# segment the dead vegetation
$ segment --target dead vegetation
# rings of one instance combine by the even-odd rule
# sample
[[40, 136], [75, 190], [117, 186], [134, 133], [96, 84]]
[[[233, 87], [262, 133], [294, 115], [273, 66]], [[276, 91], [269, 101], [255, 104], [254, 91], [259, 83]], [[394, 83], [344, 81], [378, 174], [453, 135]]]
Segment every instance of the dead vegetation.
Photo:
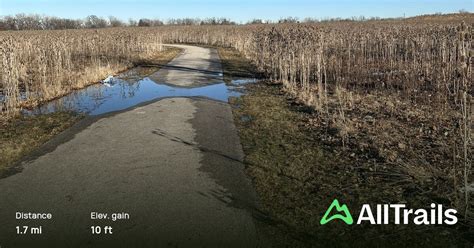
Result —
[[13, 114], [17, 112], [19, 108], [34, 106], [42, 102], [50, 100], [66, 94], [75, 89], [82, 88], [90, 84], [95, 83], [111, 74], [124, 70], [132, 66], [135, 62], [152, 57], [162, 51], [161, 36], [148, 30], [137, 28], [132, 33], [124, 29], [80, 30], [50, 31], [0, 32], [0, 58], [2, 62], [0, 88], [0, 94], [2, 102], [0, 106], [2, 113]]
[[230, 48], [218, 48], [218, 52], [222, 63], [222, 67], [224, 72], [224, 82], [230, 83], [232, 79], [247, 78], [251, 78], [260, 77], [254, 66], [247, 60], [242, 59], [240, 52], [234, 49]]
[[403, 185], [416, 185], [406, 192], [401, 189], [397, 201], [411, 194], [431, 195], [427, 200], [444, 203], [457, 209], [465, 221], [473, 223], [472, 206], [472, 186], [473, 182], [472, 163], [472, 136], [474, 104], [473, 99], [473, 31], [474, 15], [468, 14], [458, 18], [421, 20], [308, 24], [258, 25], [243, 27], [183, 27], [181, 32], [165, 37], [167, 41], [209, 44], [235, 48], [252, 61], [257, 70], [275, 82], [282, 83], [284, 88], [295, 100], [316, 110], [311, 124], [321, 133], [321, 137], [332, 149], [341, 150], [340, 156], [361, 157], [360, 163], [372, 163], [375, 176], [387, 179], [387, 186], [393, 184], [394, 189]]
[[[236, 120], [247, 157], [248, 167], [267, 210], [298, 230], [316, 235], [321, 232], [318, 221], [332, 199], [343, 199], [350, 206], [371, 202], [391, 203], [400, 202], [423, 209], [433, 202], [456, 208], [461, 221], [456, 229], [408, 227], [364, 229], [363, 236], [381, 241], [389, 236], [396, 237], [402, 243], [392, 243], [396, 246], [409, 243], [423, 245], [455, 244], [462, 247], [472, 242], [473, 208], [472, 192], [473, 178], [471, 166], [472, 156], [473, 102], [472, 51], [472, 16], [457, 23], [427, 23], [410, 21], [410, 26], [403, 22], [362, 24], [345, 24], [351, 27], [290, 25], [273, 27], [255, 26], [260, 31], [252, 37], [243, 38], [247, 42], [234, 44], [274, 82], [283, 84], [283, 91], [267, 88], [272, 86], [251, 87], [249, 95], [236, 102]], [[313, 35], [319, 31], [320, 36], [311, 41], [304, 41]], [[362, 235], [352, 230], [345, 230], [346, 235]], [[255, 37], [262, 37], [254, 42]]]

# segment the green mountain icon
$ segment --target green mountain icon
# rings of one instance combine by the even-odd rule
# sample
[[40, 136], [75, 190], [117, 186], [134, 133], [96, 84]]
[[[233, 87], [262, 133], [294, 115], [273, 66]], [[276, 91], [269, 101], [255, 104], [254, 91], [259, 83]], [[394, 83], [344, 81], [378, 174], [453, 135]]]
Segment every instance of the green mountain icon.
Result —
[[[338, 200], [336, 199], [335, 199], [325, 213], [323, 217], [320, 222], [321, 225], [324, 225], [329, 222], [335, 219], [339, 219], [343, 220], [346, 224], [350, 225], [353, 224], [353, 219], [346, 205], [344, 203], [341, 207]], [[334, 214], [328, 218], [334, 207], [337, 211], [337, 214]], [[344, 214], [340, 214], [341, 211]]]

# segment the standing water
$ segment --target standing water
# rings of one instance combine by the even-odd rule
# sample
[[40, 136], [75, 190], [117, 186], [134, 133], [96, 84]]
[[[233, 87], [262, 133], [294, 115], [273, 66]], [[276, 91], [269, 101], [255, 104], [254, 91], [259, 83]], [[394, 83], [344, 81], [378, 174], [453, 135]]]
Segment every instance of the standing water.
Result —
[[109, 77], [100, 84], [96, 84], [80, 90], [77, 90], [61, 98], [46, 103], [40, 106], [30, 110], [24, 110], [24, 114], [44, 114], [59, 111], [70, 111], [86, 113], [92, 115], [97, 115], [115, 111], [123, 110], [141, 103], [167, 97], [188, 97], [199, 96], [221, 101], [227, 102], [230, 97], [239, 97], [242, 93], [240, 84], [247, 82], [255, 82], [255, 80], [236, 80], [229, 86], [224, 83], [225, 82], [197, 87], [182, 87], [170, 85], [163, 82], [155, 82], [150, 77], [141, 75], [140, 68], [136, 68], [115, 77]]

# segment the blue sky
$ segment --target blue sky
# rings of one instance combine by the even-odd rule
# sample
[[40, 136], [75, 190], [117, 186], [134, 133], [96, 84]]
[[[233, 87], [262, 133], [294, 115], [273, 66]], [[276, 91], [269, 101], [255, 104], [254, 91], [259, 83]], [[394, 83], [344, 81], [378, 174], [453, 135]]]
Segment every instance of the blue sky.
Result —
[[474, 0], [363, 0], [359, 1], [353, 0], [243, 0], [239, 1], [233, 0], [224, 1], [210, 0], [126, 0], [79, 0], [71, 1], [49, 0], [0, 0], [0, 15], [9, 15], [19, 13], [33, 13], [72, 18], [81, 18], [92, 14], [104, 17], [112, 15], [125, 20], [129, 18], [158, 18], [162, 19], [188, 17], [227, 17], [237, 21], [244, 21], [255, 18], [270, 19], [276, 20], [281, 17], [294, 16], [301, 18], [308, 17], [322, 18], [329, 17], [347, 17], [363, 15], [369, 17], [373, 16], [388, 17], [410, 16], [437, 12], [448, 13], [456, 12], [463, 9], [473, 12]]

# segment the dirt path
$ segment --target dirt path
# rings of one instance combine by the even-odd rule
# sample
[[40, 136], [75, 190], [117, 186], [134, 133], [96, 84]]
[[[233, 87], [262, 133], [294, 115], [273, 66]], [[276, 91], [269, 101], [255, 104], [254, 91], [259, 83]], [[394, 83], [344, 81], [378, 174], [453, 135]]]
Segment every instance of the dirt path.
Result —
[[[231, 110], [228, 104], [201, 98], [167, 98], [119, 112], [88, 118], [49, 142], [36, 154], [35, 158], [23, 163], [21, 172], [0, 180], [0, 247], [42, 247], [45, 243], [65, 247], [254, 247], [260, 242], [252, 213], [255, 208], [255, 195], [250, 182], [243, 172], [243, 155], [233, 122]], [[153, 76], [169, 84], [188, 87], [222, 81], [222, 74], [218, 57], [215, 50], [188, 46], [180, 46], [185, 51]], [[53, 220], [33, 221], [15, 220], [15, 211], [49, 213], [53, 215]], [[91, 220], [91, 212], [107, 213], [110, 219], [112, 213], [129, 213], [130, 220]], [[42, 226], [42, 235], [16, 235], [16, 226]], [[113, 234], [91, 235], [91, 226], [112, 226]]]

